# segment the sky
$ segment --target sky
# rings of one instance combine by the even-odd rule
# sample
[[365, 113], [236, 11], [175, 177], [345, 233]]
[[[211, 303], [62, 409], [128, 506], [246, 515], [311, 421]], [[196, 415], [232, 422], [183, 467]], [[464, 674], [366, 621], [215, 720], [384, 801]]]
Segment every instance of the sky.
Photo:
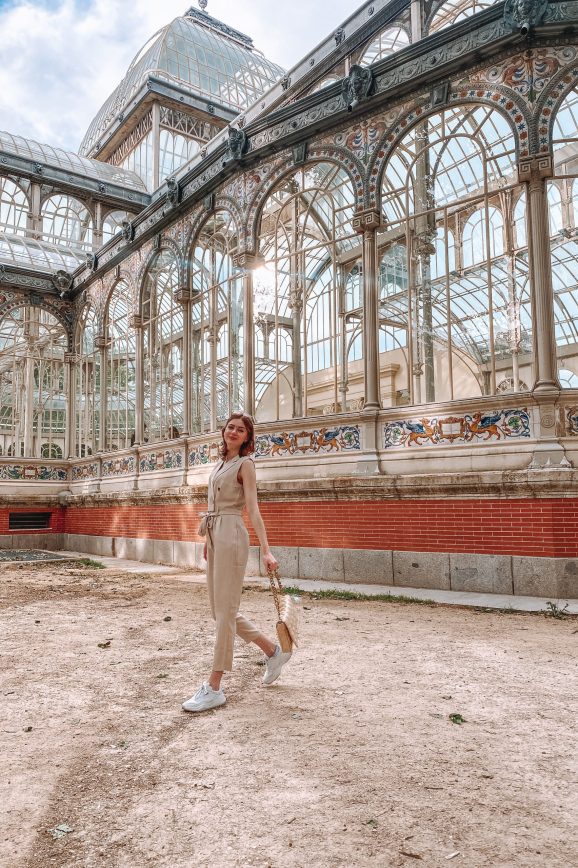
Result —
[[[0, 129], [57, 147], [76, 152], [92, 118], [123, 77], [133, 58], [144, 44], [158, 29], [186, 11], [197, 0], [55, 0], [0, 0]], [[361, 0], [293, 0], [287, 6], [279, 0], [209, 0], [206, 12], [252, 37], [255, 46], [273, 61], [288, 69], [329, 35], [361, 5]]]

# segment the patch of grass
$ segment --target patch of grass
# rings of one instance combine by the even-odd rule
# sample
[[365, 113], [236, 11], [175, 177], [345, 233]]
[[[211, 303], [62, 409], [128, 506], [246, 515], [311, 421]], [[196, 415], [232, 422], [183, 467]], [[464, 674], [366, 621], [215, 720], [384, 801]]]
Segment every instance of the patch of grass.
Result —
[[380, 594], [367, 594], [349, 591], [345, 590], [333, 589], [314, 591], [305, 591], [297, 587], [289, 586], [285, 586], [284, 591], [291, 595], [302, 596], [306, 596], [311, 599], [331, 599], [347, 601], [380, 601], [433, 606], [438, 605], [434, 601], [426, 600], [403, 595], [398, 595], [386, 593]]
[[94, 560], [90, 558], [82, 558], [76, 562], [88, 568], [97, 569], [104, 569], [105, 565], [98, 561]]

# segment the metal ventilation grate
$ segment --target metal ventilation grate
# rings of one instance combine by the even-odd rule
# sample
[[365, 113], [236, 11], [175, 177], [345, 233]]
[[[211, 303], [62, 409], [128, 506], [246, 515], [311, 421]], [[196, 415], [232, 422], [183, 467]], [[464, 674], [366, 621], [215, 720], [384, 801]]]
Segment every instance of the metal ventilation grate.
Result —
[[48, 512], [19, 512], [9, 514], [9, 530], [33, 530], [50, 528], [50, 525], [52, 513]]

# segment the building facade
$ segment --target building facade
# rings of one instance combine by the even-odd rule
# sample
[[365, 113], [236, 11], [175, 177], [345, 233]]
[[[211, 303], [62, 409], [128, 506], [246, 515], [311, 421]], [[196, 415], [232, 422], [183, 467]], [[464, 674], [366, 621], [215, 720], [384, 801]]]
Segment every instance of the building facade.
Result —
[[[202, 567], [196, 517], [206, 502], [206, 480], [217, 455], [219, 429], [231, 411], [243, 408], [257, 418], [257, 464], [264, 515], [286, 575], [578, 598], [578, 246], [578, 2], [376, 1], [366, 3], [288, 73], [257, 52], [249, 38], [207, 14], [205, 1], [162, 29], [144, 46], [89, 128], [78, 156], [0, 133], [0, 545], [17, 548], [42, 535], [41, 544]], [[252, 570], [259, 572], [258, 549], [253, 550]]]

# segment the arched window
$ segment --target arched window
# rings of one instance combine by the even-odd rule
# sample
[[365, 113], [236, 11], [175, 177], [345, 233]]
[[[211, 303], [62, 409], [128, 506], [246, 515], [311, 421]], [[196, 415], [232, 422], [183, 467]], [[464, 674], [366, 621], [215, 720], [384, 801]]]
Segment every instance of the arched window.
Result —
[[428, 30], [428, 34], [432, 34], [473, 15], [493, 5], [498, 0], [443, 0], [436, 2], [437, 10], [431, 20]]
[[391, 55], [410, 44], [410, 38], [405, 28], [399, 27], [389, 27], [373, 38], [370, 44], [366, 46], [359, 62], [362, 65], [370, 65], [382, 59]]
[[44, 239], [58, 246], [77, 248], [87, 251], [92, 250], [92, 242], [93, 222], [89, 210], [79, 201], [66, 195], [59, 194], [49, 197], [42, 206], [42, 222]]
[[63, 455], [62, 448], [58, 444], [54, 443], [44, 443], [41, 448], [41, 458], [50, 459], [62, 459]]
[[487, 257], [493, 258], [502, 254], [504, 245], [503, 240], [503, 218], [498, 208], [489, 206], [485, 209], [477, 209], [464, 225], [462, 242], [463, 246], [462, 266], [467, 267], [486, 261]]
[[[560, 381], [563, 388], [573, 388], [571, 379], [562, 373], [576, 367], [578, 360], [578, 242], [576, 234], [576, 206], [578, 187], [578, 88], [574, 88], [562, 102], [553, 122], [554, 177], [548, 183], [548, 200], [550, 215], [550, 241], [552, 268], [552, 282], [554, 294], [554, 314]], [[571, 200], [565, 203], [564, 198]]]
[[103, 243], [105, 243], [112, 239], [115, 235], [121, 231], [122, 227], [122, 222], [126, 220], [130, 220], [131, 215], [124, 211], [112, 211], [107, 214], [103, 221], [102, 229], [103, 235]]
[[194, 431], [214, 430], [225, 422], [230, 412], [241, 409], [244, 401], [243, 380], [243, 279], [234, 262], [238, 246], [236, 223], [228, 212], [219, 211], [204, 224], [195, 244], [193, 256], [192, 353], [192, 403]]
[[64, 455], [66, 448], [67, 392], [66, 382], [67, 376], [64, 359], [67, 348], [67, 337], [63, 327], [53, 315], [39, 307], [30, 305], [15, 308], [0, 318], [0, 444], [3, 454], [28, 457], [40, 457], [44, 446], [49, 449], [58, 447]]
[[106, 349], [105, 364], [105, 381], [106, 395], [105, 418], [105, 451], [127, 448], [135, 442], [136, 375], [136, 331], [130, 326], [129, 319], [131, 312], [131, 294], [126, 280], [121, 279], [114, 286], [107, 304], [105, 320]]
[[[261, 329], [267, 328], [276, 341], [270, 340], [269, 358], [256, 361], [256, 379], [261, 386], [257, 391], [257, 415], [260, 420], [299, 417], [323, 412], [323, 407], [344, 405], [344, 377], [339, 375], [346, 365], [346, 338], [348, 314], [340, 299], [345, 292], [343, 273], [351, 269], [359, 257], [359, 241], [351, 226], [354, 196], [350, 177], [338, 166], [328, 163], [316, 163], [305, 166], [280, 182], [267, 199], [262, 210], [259, 247], [264, 263], [256, 272], [255, 316]], [[349, 257], [353, 260], [348, 268], [343, 265]]]
[[85, 308], [82, 314], [77, 337], [75, 375], [76, 380], [75, 401], [76, 424], [75, 429], [75, 453], [78, 458], [91, 455], [97, 451], [99, 443], [101, 413], [100, 402], [100, 381], [101, 375], [100, 352], [96, 344], [98, 328], [96, 311], [90, 303]]
[[405, 259], [407, 290], [397, 294], [397, 313], [389, 318], [407, 325], [408, 385], [411, 402], [450, 400], [458, 397], [497, 393], [497, 372], [510, 368], [514, 381], [518, 382], [518, 355], [532, 345], [527, 284], [527, 250], [514, 247], [513, 232], [505, 233], [503, 202], [516, 201], [518, 225], [525, 215], [517, 177], [515, 139], [508, 121], [492, 107], [470, 105], [451, 108], [418, 123], [406, 134], [393, 153], [385, 169], [382, 192], [382, 204], [390, 235], [406, 238]]
[[10, 179], [6, 178], [0, 177], [0, 230], [11, 235], [25, 235], [27, 227], [27, 214], [29, 210], [29, 204], [27, 196], [23, 189]]
[[143, 417], [148, 433], [148, 442], [156, 442], [171, 438], [175, 431], [184, 431], [183, 308], [175, 299], [175, 293], [178, 288], [178, 264], [172, 251], [163, 250], [158, 255], [147, 272], [142, 299], [143, 337]]
[[562, 388], [578, 389], [578, 374], [572, 371], [565, 369], [559, 369], [558, 374], [559, 378]]

